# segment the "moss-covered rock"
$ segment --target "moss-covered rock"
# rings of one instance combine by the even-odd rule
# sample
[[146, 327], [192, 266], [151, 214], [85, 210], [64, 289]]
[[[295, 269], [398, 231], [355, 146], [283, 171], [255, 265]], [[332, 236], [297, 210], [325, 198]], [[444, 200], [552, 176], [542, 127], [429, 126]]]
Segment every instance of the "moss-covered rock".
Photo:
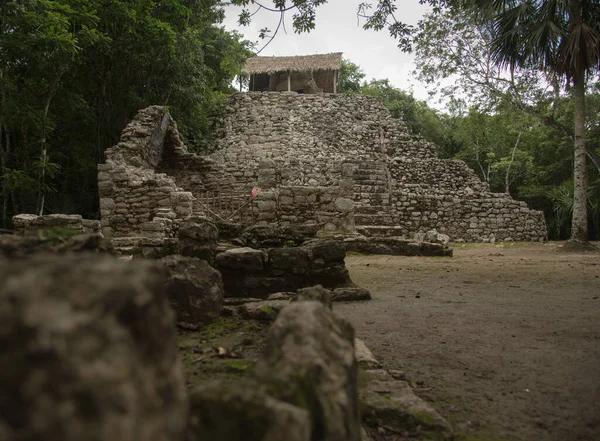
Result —
[[357, 364], [354, 355], [354, 331], [348, 323], [334, 315], [330, 309], [322, 303], [314, 301], [294, 302], [282, 309], [268, 333], [263, 359], [256, 365], [256, 377], [269, 387], [269, 391], [274, 397], [308, 410], [311, 422], [311, 441], [360, 441], [360, 427], [357, 384]]
[[233, 381], [215, 381], [204, 384], [193, 390], [190, 395], [190, 420], [188, 434], [188, 441], [293, 441], [310, 441], [310, 431], [309, 413], [304, 409], [276, 399], [268, 395], [264, 386], [246, 379]]

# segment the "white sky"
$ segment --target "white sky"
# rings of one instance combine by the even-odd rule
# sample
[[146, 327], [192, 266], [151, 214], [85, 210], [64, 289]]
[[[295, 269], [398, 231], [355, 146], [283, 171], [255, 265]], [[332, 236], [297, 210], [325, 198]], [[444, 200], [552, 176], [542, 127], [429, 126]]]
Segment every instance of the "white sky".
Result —
[[[362, 29], [363, 20], [359, 23], [356, 15], [358, 4], [369, 0], [329, 0], [329, 2], [317, 8], [316, 29], [307, 34], [294, 34], [292, 24], [292, 15], [289, 11], [285, 20], [287, 33], [280, 31], [272, 43], [261, 52], [260, 56], [307, 55], [322, 53], [342, 52], [345, 58], [360, 66], [367, 76], [366, 80], [373, 79], [389, 79], [392, 85], [406, 91], [412, 90], [417, 99], [429, 101], [431, 106], [438, 107], [428, 96], [425, 87], [410, 75], [414, 67], [413, 56], [398, 49], [396, 41], [385, 31], [366, 31]], [[254, 15], [250, 26], [240, 27], [237, 22], [241, 7], [227, 6], [224, 26], [229, 30], [236, 30], [244, 35], [249, 41], [257, 41], [260, 49], [268, 40], [259, 40], [259, 29], [267, 27], [274, 32], [279, 20], [279, 14], [263, 10]], [[417, 0], [398, 0], [399, 10], [396, 15], [397, 19], [414, 25], [429, 8], [419, 4]], [[273, 4], [271, 0], [263, 0], [265, 6]], [[248, 9], [253, 13], [257, 8], [249, 5]]]

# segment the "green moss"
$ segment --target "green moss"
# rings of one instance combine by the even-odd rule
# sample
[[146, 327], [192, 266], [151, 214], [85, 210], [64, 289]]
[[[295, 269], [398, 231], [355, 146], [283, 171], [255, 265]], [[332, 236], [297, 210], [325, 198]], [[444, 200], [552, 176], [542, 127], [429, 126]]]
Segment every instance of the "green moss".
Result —
[[358, 371], [358, 376], [357, 380], [359, 389], [365, 387], [368, 382], [375, 380], [380, 380], [382, 379], [378, 376], [374, 374], [368, 373], [363, 367], [359, 366]]
[[197, 338], [212, 338], [222, 336], [234, 332], [259, 332], [262, 330], [262, 326], [254, 322], [234, 317], [219, 317], [218, 319], [201, 329], [197, 334]]
[[72, 237], [81, 233], [77, 229], [65, 227], [52, 227], [42, 230], [38, 230], [38, 238], [46, 242], [49, 246], [68, 243], [71, 241]]
[[286, 247], [296, 247], [299, 245], [293, 240], [288, 240], [284, 242], [283, 246]]
[[505, 441], [505, 439], [501, 437], [489, 430], [484, 429], [472, 434], [458, 434], [455, 439], [458, 441]]
[[273, 312], [273, 308], [269, 306], [264, 306], [260, 309], [264, 312], [268, 314], [272, 313]]
[[246, 372], [250, 367], [249, 364], [236, 361], [232, 361], [226, 364], [231, 371], [235, 372], [240, 373]]

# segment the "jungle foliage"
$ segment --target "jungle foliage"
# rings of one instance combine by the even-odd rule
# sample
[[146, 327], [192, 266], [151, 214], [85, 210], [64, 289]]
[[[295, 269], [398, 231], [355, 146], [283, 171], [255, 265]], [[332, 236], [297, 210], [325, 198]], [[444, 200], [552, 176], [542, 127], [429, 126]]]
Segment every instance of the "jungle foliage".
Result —
[[117, 142], [121, 131], [138, 109], [153, 104], [168, 105], [189, 147], [201, 151], [208, 129], [209, 114], [231, 90], [231, 83], [248, 54], [247, 44], [235, 33], [225, 31], [219, 24], [224, 16], [217, 0], [8, 0], [0, 2], [0, 174], [1, 226], [7, 226], [13, 213], [79, 213], [88, 218], [97, 218], [98, 202], [95, 165], [103, 161], [104, 150]]

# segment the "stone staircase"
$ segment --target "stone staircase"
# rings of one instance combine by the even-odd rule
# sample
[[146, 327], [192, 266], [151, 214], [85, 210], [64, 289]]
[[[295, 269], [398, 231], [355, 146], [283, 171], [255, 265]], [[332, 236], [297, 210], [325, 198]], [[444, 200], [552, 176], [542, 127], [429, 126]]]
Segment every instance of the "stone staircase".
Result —
[[385, 164], [379, 161], [356, 161], [353, 176], [354, 183], [353, 190], [353, 196], [355, 204], [355, 224], [358, 231], [365, 235], [378, 235], [378, 229], [393, 225], [393, 219], [391, 213], [390, 198], [389, 173]]

